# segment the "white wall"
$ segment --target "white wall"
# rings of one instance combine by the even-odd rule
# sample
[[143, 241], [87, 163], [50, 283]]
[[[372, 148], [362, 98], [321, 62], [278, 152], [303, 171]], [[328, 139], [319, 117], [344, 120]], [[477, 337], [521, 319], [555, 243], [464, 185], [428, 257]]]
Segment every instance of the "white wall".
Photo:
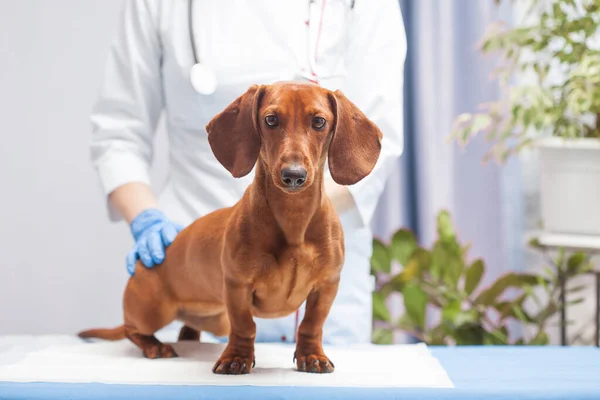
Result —
[[[132, 242], [126, 224], [109, 224], [105, 208], [105, 199], [100, 190], [96, 175], [90, 164], [88, 146], [91, 128], [88, 117], [102, 78], [105, 58], [119, 19], [122, 0], [0, 0], [0, 215], [0, 333], [73, 333], [83, 328], [121, 323], [121, 296], [126, 279], [125, 256]], [[160, 171], [165, 172], [165, 154], [160, 154], [156, 162]], [[165, 142], [163, 133], [157, 140]]]

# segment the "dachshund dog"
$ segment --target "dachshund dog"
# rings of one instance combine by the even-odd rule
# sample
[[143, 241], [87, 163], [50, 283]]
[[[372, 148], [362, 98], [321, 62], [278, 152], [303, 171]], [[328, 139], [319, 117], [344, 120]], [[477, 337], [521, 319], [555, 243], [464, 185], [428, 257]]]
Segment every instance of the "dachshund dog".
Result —
[[254, 347], [256, 327], [253, 317], [276, 318], [292, 314], [306, 300], [305, 315], [298, 329], [294, 358], [299, 371], [318, 373], [333, 373], [334, 365], [325, 354], [322, 345], [323, 326], [337, 293], [344, 256], [344, 237], [340, 221], [323, 187], [326, 162], [334, 181], [341, 185], [353, 185], [371, 173], [379, 157], [382, 135], [378, 127], [339, 91], [333, 92], [313, 84], [292, 82], [281, 82], [271, 85], [253, 85], [207, 124], [208, 140], [216, 159], [235, 177], [243, 177], [255, 169], [255, 178], [238, 203], [231, 207], [218, 210], [198, 219], [181, 232], [167, 249], [164, 263], [149, 270], [137, 262], [135, 273], [128, 282], [124, 294], [124, 325], [113, 329], [94, 329], [80, 333], [80, 337], [94, 337], [111, 340], [129, 338], [149, 358], [177, 357], [172, 347], [159, 341], [153, 334], [176, 319], [185, 322], [178, 339], [198, 339], [201, 331], [229, 337], [226, 347], [212, 370], [218, 374], [249, 374], [254, 364]]

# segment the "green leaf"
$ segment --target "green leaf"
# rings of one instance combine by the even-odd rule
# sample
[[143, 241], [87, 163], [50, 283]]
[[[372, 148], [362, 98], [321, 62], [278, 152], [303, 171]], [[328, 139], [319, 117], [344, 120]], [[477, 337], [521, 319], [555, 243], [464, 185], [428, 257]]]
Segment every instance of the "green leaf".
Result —
[[463, 273], [464, 267], [463, 260], [459, 257], [453, 254], [448, 260], [446, 266], [447, 270], [444, 276], [444, 280], [448, 286], [452, 289], [458, 289], [458, 283]]
[[565, 255], [565, 251], [562, 247], [558, 249], [558, 253], [557, 257], [555, 261], [555, 265], [557, 266], [560, 271], [564, 271]]
[[407, 230], [398, 230], [394, 235], [391, 242], [390, 251], [391, 256], [398, 261], [401, 265], [406, 266], [410, 257], [413, 253], [418, 247], [417, 242], [413, 233]]
[[457, 289], [458, 284], [464, 269], [463, 251], [454, 238], [447, 241], [439, 240], [434, 244], [431, 256], [431, 276], [437, 281], [441, 280], [449, 287], [453, 289]]
[[489, 306], [493, 304], [504, 292], [504, 291], [510, 287], [523, 287], [524, 285], [528, 285], [532, 286], [537, 285], [537, 276], [528, 274], [509, 273], [499, 278], [488, 288], [480, 293], [475, 300], [475, 304]]
[[406, 283], [421, 276], [422, 272], [428, 270], [431, 263], [430, 259], [431, 259], [429, 252], [421, 248], [417, 248], [413, 253], [406, 264], [402, 271], [391, 279], [389, 284], [394, 291], [401, 292]]
[[402, 271], [409, 270], [412, 278], [419, 276], [425, 271], [430, 270], [431, 266], [431, 254], [426, 250], [422, 248], [417, 248], [413, 253]]
[[377, 321], [383, 321], [390, 322], [391, 318], [386, 304], [385, 302], [386, 298], [382, 293], [378, 292], [373, 292], [373, 319]]
[[443, 241], [455, 241], [455, 232], [452, 224], [450, 215], [448, 211], [445, 210], [438, 213], [437, 220], [437, 224], [438, 234], [439, 238]]
[[524, 127], [526, 128], [527, 127], [531, 124], [532, 119], [534, 115], [535, 110], [529, 108], [525, 110], [523, 114], [523, 118], [522, 122]]
[[498, 329], [492, 330], [488, 332], [484, 332], [484, 344], [491, 345], [504, 345], [508, 344], [508, 332], [505, 326], [503, 326]]
[[482, 260], [478, 259], [470, 266], [466, 272], [464, 287], [465, 292], [469, 295], [472, 294], [479, 284], [483, 275], [485, 270], [485, 266]]
[[[522, 288], [526, 295], [533, 299], [535, 302], [537, 307], [541, 308], [543, 307], [543, 303], [541, 301], [539, 297], [533, 289], [533, 287], [528, 285], [526, 285], [522, 287]], [[540, 281], [538, 276], [538, 278], [538, 285]]]
[[568, 293], [572, 294], [580, 292], [586, 289], [587, 289], [588, 286], [586, 285], [579, 285], [577, 286], [571, 287], [566, 289], [567, 293]]
[[385, 287], [385, 289], [386, 293], [399, 292], [401, 292], [404, 286], [408, 281], [407, 279], [406, 281], [406, 275], [402, 273], [400, 273], [395, 276], [389, 281], [382, 285], [382, 292]]
[[547, 266], [545, 266], [544, 265], [543, 270], [547, 276], [546, 278], [547, 280], [551, 280], [556, 278], [556, 271]]
[[498, 312], [500, 317], [500, 321], [508, 317], [512, 316], [512, 305], [514, 304], [508, 301], [502, 301], [504, 302], [499, 302], [495, 304], [494, 303], [494, 307]]
[[429, 304], [436, 307], [441, 308], [445, 307], [443, 306], [448, 303], [448, 301], [456, 300], [456, 299], [443, 290], [439, 290], [436, 286], [428, 286], [422, 281], [417, 281], [423, 285], [423, 290], [426, 292]]
[[461, 255], [462, 257], [466, 257], [471, 247], [471, 245], [472, 244], [468, 243], [464, 245], [463, 245], [461, 249]]
[[458, 290], [458, 284], [461, 277], [465, 268], [463, 259], [459, 248], [455, 246], [450, 246], [450, 248], [446, 244], [446, 252], [445, 250], [446, 259], [442, 261], [444, 270], [444, 274], [443, 279], [447, 286], [448, 285], [450, 289]]
[[478, 114], [472, 119], [471, 130], [476, 133], [477, 133], [489, 127], [492, 121], [490, 116], [486, 114]]
[[515, 124], [520, 120], [523, 113], [523, 109], [521, 105], [517, 103], [517, 104], [514, 105], [512, 109], [512, 123]]
[[479, 313], [478, 313], [476, 309], [470, 308], [472, 309], [463, 310], [457, 315], [454, 321], [455, 325], [457, 326], [470, 325], [474, 323], [481, 324], [481, 317]]
[[558, 2], [554, 2], [552, 10], [555, 18], [561, 18], [564, 14], [560, 6], [560, 3]]
[[419, 329], [420, 328], [416, 327], [414, 322], [411, 317], [407, 314], [405, 313], [400, 317], [396, 323], [396, 326], [402, 330], [406, 331], [413, 332]]
[[546, 345], [549, 343], [549, 339], [548, 335], [544, 332], [540, 331], [536, 336], [535, 338], [531, 340], [529, 344], [532, 345]]
[[419, 329], [423, 330], [425, 326], [425, 321], [427, 301], [427, 295], [420, 286], [412, 282], [405, 285], [402, 292], [403, 294], [405, 308], [407, 313]]
[[554, 301], [550, 301], [547, 306], [538, 313], [533, 319], [538, 325], [541, 325], [548, 319], [558, 312], [559, 310], [558, 304]]
[[391, 329], [376, 328], [373, 333], [372, 342], [376, 344], [392, 344], [393, 342], [393, 333]]
[[455, 321], [457, 317], [461, 311], [461, 303], [459, 300], [455, 300], [448, 303], [443, 307], [442, 312], [442, 320], [446, 322], [450, 322], [452, 325], [456, 326]]
[[427, 333], [426, 331], [427, 344], [432, 345], [446, 345], [446, 337], [447, 335], [444, 326], [440, 324], [431, 329]]
[[537, 249], [542, 249], [543, 247], [539, 239], [540, 238], [534, 238], [529, 241], [529, 246], [530, 246]]
[[446, 284], [452, 288], [457, 288], [458, 282], [462, 274], [464, 268], [463, 251], [457, 240], [448, 211], [441, 211], [437, 217], [437, 228], [439, 238], [434, 245], [431, 255], [431, 275], [437, 280], [442, 279]]
[[526, 313], [522, 308], [522, 307], [516, 304], [511, 307], [512, 313], [516, 318], [522, 322], [527, 323], [532, 322], [532, 318], [528, 315]]
[[515, 299], [511, 301], [506, 301], [497, 303], [492, 306], [499, 312], [501, 321], [507, 318], [515, 318], [520, 320], [524, 322], [534, 322], [533, 318], [524, 311], [523, 306], [524, 301], [528, 298], [528, 294], [523, 294]]
[[579, 304], [583, 302], [584, 302], [585, 299], [583, 298], [578, 298], [578, 299], [567, 301], [567, 303], [566, 304], [570, 306]]
[[391, 261], [388, 249], [380, 240], [374, 238], [373, 243], [373, 251], [371, 259], [371, 268], [372, 274], [381, 273], [389, 273], [391, 268]]
[[455, 330], [452, 335], [455, 340], [457, 345], [480, 345], [484, 344], [485, 329], [479, 324], [472, 325], [463, 325]]
[[437, 281], [441, 280], [444, 274], [445, 270], [444, 265], [447, 258], [444, 248], [439, 241], [434, 244], [431, 254], [431, 265], [430, 272], [433, 279]]
[[538, 276], [538, 285], [540, 286], [547, 292], [550, 290], [549, 283], [548, 279], [547, 279], [542, 276]]
[[573, 254], [568, 258], [567, 263], [567, 272], [568, 276], [577, 275], [585, 266], [585, 262], [587, 258], [586, 254], [582, 252], [578, 252]]

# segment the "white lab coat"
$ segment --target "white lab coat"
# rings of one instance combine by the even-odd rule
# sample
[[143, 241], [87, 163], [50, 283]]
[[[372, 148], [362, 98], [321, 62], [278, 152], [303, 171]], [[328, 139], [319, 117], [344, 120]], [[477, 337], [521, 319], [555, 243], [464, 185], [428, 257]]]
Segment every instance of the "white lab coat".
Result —
[[[169, 218], [185, 224], [216, 209], [235, 204], [253, 178], [253, 174], [236, 180], [217, 162], [211, 151], [204, 128], [208, 121], [252, 84], [294, 79], [310, 68], [308, 53], [317, 50], [316, 65], [321, 85], [330, 89], [340, 89], [380, 127], [384, 135], [381, 156], [372, 174], [349, 189], [356, 205], [355, 209], [340, 216], [346, 236], [346, 259], [338, 294], [325, 327], [324, 338], [327, 343], [365, 343], [370, 341], [372, 319], [372, 297], [373, 282], [369, 275], [372, 235], [369, 224], [387, 178], [403, 149], [402, 106], [403, 69], [406, 47], [404, 28], [397, 0], [355, 0], [354, 9], [350, 9], [351, 0], [319, 0], [311, 7], [310, 30], [307, 26], [309, 0], [194, 0], [194, 33], [199, 59], [216, 73], [218, 85], [215, 93], [207, 96], [195, 93], [190, 84], [189, 71], [194, 62], [188, 27], [188, 0], [126, 0], [119, 31], [109, 53], [103, 85], [91, 117], [93, 128], [91, 156], [105, 194], [128, 182], [150, 183], [149, 173], [153, 152], [153, 137], [160, 115], [164, 110], [169, 141], [170, 163], [168, 183], [159, 195], [159, 204]], [[271, 320], [257, 319], [257, 341], [294, 341], [295, 314], [286, 318]], [[315, 46], [318, 23], [321, 27], [319, 45]]]

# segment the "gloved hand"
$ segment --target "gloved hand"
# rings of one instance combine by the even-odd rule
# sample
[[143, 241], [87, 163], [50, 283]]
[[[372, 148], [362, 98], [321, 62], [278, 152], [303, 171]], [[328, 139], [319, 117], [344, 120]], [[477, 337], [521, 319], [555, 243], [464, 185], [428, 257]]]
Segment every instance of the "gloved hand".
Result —
[[148, 209], [143, 211], [134, 218], [130, 225], [131, 232], [135, 240], [135, 244], [132, 250], [128, 253], [126, 261], [128, 271], [130, 275], [134, 274], [137, 258], [141, 259], [143, 265], [150, 268], [163, 262], [165, 255], [165, 248], [169, 246], [174, 240], [178, 233], [183, 229], [182, 225], [172, 222], [160, 211], [156, 209]]

